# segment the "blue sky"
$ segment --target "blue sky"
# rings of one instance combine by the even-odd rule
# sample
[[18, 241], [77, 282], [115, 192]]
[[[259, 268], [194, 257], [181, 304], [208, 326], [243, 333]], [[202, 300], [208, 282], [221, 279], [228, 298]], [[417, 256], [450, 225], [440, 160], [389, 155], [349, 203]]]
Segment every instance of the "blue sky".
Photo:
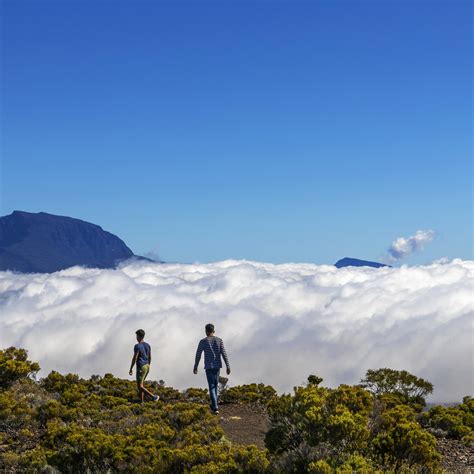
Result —
[[435, 229], [437, 238], [421, 253], [408, 259], [407, 263], [425, 263], [441, 257], [472, 258], [472, 7], [468, 1], [232, 2], [2, 1], [2, 141], [0, 215], [6, 215], [16, 209], [73, 216], [93, 222], [122, 237], [137, 254], [155, 250], [164, 260], [185, 262], [243, 258], [265, 261], [331, 263], [344, 256], [380, 260], [395, 237], [413, 235], [417, 229]]

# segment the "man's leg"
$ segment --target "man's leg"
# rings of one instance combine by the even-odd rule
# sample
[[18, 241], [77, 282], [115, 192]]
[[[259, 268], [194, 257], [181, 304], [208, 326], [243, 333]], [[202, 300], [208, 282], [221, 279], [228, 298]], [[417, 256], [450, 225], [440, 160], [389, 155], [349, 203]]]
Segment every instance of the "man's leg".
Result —
[[148, 390], [144, 387], [144, 382], [149, 372], [149, 366], [147, 365], [143, 365], [137, 373], [137, 381], [139, 389], [139, 391], [141, 395], [141, 401], [144, 402], [144, 398], [145, 394], [149, 396], [150, 398], [154, 398], [154, 394]]
[[142, 403], [144, 402], [144, 394], [142, 390], [142, 384], [143, 374], [142, 367], [138, 367], [137, 365], [136, 372], [136, 381], [137, 385], [138, 395]]
[[143, 393], [142, 393], [140, 385], [141, 385], [140, 381], [138, 380], [138, 376], [137, 378], [137, 388], [138, 396], [142, 401], [143, 403]]
[[217, 388], [219, 369], [206, 369], [206, 375], [208, 383], [211, 403], [211, 408], [214, 412], [218, 410], [217, 393]]
[[218, 411], [218, 383], [220, 370], [218, 369], [213, 369], [215, 370], [214, 375], [214, 387], [215, 405], [215, 411]]

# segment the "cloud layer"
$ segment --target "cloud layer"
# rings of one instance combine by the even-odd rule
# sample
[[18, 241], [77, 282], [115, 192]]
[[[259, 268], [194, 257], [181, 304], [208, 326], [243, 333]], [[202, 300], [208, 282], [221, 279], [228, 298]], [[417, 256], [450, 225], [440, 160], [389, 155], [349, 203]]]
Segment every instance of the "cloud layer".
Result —
[[393, 241], [388, 250], [390, 258], [393, 262], [403, 259], [416, 252], [423, 249], [424, 245], [432, 241], [435, 236], [435, 232], [432, 230], [418, 230], [413, 236], [407, 237], [400, 237]]
[[192, 373], [195, 350], [207, 322], [215, 322], [217, 334], [224, 338], [233, 370], [232, 385], [260, 381], [273, 385], [281, 391], [289, 391], [312, 373], [322, 376], [326, 384], [357, 383], [369, 368], [389, 367], [408, 370], [431, 381], [435, 386], [434, 401], [455, 401], [472, 392], [472, 361], [474, 262], [455, 260], [450, 263], [438, 263], [427, 266], [376, 269], [292, 264], [275, 265], [245, 261], [226, 261], [209, 264], [160, 264], [136, 262], [116, 270], [85, 269], [77, 267], [53, 274], [19, 275], [0, 271], [0, 347], [19, 346], [29, 349], [31, 358], [40, 362], [43, 376], [52, 369], [84, 375], [110, 373], [127, 378], [136, 328], [144, 328], [153, 349], [152, 377], [177, 387], [204, 386], [203, 369], [197, 378]]

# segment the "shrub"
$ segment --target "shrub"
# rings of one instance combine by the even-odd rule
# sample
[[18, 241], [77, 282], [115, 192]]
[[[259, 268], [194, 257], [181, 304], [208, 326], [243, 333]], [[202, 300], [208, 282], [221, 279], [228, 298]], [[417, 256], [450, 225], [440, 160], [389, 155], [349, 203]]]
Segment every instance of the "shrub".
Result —
[[420, 415], [419, 420], [422, 425], [429, 430], [436, 433], [440, 433], [450, 438], [457, 439], [461, 439], [467, 442], [474, 437], [474, 399], [468, 396], [463, 398], [462, 404], [452, 407], [435, 406]]
[[[83, 379], [74, 374], [63, 375], [54, 371], [37, 383], [27, 378], [36, 365], [26, 360], [26, 351], [16, 350], [8, 351], [9, 357], [27, 363], [28, 370], [19, 370], [23, 365], [15, 365], [14, 376], [8, 378], [8, 387], [0, 391], [0, 443], [3, 448], [0, 452], [0, 470], [16, 471], [57, 470], [64, 473], [87, 472], [175, 473], [186, 472], [265, 472], [269, 463], [266, 452], [253, 446], [241, 447], [222, 442], [224, 433], [220, 427], [218, 418], [210, 414], [207, 404], [200, 404], [189, 401], [197, 398], [202, 401], [207, 392], [201, 389], [191, 389], [183, 394], [163, 384], [152, 383], [158, 393], [166, 394], [168, 403], [137, 403], [136, 384], [132, 381], [119, 379], [110, 374]], [[23, 374], [16, 381], [15, 374]]]
[[372, 406], [372, 395], [361, 388], [342, 385], [337, 389], [324, 388], [310, 382], [307, 386], [295, 388], [294, 396], [286, 395], [274, 399], [268, 405], [271, 427], [266, 437], [266, 444], [270, 452], [287, 457], [288, 465], [297, 465], [304, 470], [314, 470], [311, 472], [324, 472], [325, 463], [335, 468], [343, 464], [350, 454], [365, 451], [371, 433], [368, 428], [369, 416]]
[[398, 471], [402, 466], [436, 468], [440, 459], [440, 455], [436, 450], [436, 440], [434, 436], [423, 430], [421, 426], [416, 421], [416, 412], [409, 406], [400, 405], [386, 411], [382, 416], [382, 425], [374, 437], [371, 444], [373, 453], [379, 464], [385, 469], [393, 468]]
[[228, 388], [222, 393], [220, 398], [222, 402], [233, 403], [242, 403], [257, 402], [266, 404], [277, 394], [273, 387], [260, 383], [258, 384], [254, 383], [252, 384], [247, 384]]
[[271, 427], [266, 436], [266, 446], [274, 456], [273, 461], [273, 468], [278, 471], [299, 472], [303, 471], [316, 472], [353, 472], [372, 472], [378, 469], [386, 470], [397, 470], [402, 467], [436, 469], [440, 457], [436, 450], [436, 440], [417, 423], [415, 410], [407, 404], [395, 404], [393, 408], [375, 398], [372, 393], [360, 386], [352, 386], [342, 385], [335, 389], [320, 387], [320, 378], [312, 375], [306, 387], [296, 387], [293, 396], [289, 395], [274, 398], [268, 405]]
[[372, 392], [375, 396], [384, 398], [389, 405], [394, 406], [400, 403], [411, 405], [416, 411], [421, 411], [425, 405], [425, 399], [433, 390], [433, 384], [406, 371], [400, 371], [388, 368], [382, 368], [377, 370], [368, 370], [365, 379], [361, 379], [361, 386]]
[[262, 384], [251, 384], [228, 388], [222, 395], [225, 402], [258, 402], [266, 405], [271, 424], [265, 440], [269, 452], [253, 446], [235, 446], [226, 440], [218, 418], [209, 414], [207, 390], [191, 388], [182, 393], [161, 383], [150, 382], [165, 402], [137, 404], [136, 382], [117, 378], [110, 374], [83, 379], [74, 374], [63, 375], [54, 371], [38, 382], [30, 378], [40, 367], [28, 360], [26, 350], [12, 348], [0, 352], [2, 384], [0, 392], [0, 470], [27, 472], [58, 470], [62, 472], [198, 473], [329, 472], [367, 472], [436, 469], [439, 458], [435, 448], [435, 439], [422, 425], [429, 430], [444, 430], [449, 436], [469, 442], [472, 438], [474, 401], [467, 396], [459, 406], [450, 408], [436, 407], [423, 414], [417, 413], [423, 393], [415, 389], [429, 389], [428, 383], [405, 373], [386, 372], [367, 375], [370, 391], [361, 386], [342, 385], [334, 389], [321, 386], [322, 379], [315, 375], [308, 377], [308, 386], [295, 388], [294, 393], [278, 396], [272, 387]]
[[4, 389], [9, 387], [17, 380], [33, 376], [40, 370], [40, 366], [35, 362], [28, 361], [28, 355], [26, 349], [18, 349], [14, 347], [10, 347], [4, 350], [0, 350], [0, 389]]

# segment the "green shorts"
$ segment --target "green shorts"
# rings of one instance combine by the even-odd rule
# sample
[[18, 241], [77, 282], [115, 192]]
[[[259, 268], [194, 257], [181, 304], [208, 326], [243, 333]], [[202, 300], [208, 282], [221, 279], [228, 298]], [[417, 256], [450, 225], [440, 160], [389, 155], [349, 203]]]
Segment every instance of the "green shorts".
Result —
[[136, 374], [136, 380], [138, 384], [142, 384], [145, 380], [149, 372], [150, 367], [148, 366], [150, 365], [146, 364], [140, 367], [137, 367]]

